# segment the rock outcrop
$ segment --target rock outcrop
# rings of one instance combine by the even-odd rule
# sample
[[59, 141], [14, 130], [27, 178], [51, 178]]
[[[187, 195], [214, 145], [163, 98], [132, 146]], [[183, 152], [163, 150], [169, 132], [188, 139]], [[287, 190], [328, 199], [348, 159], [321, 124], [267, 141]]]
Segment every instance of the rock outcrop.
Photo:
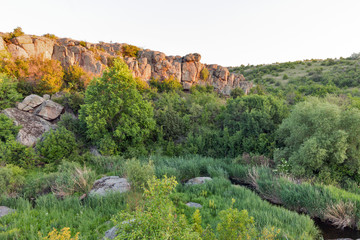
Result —
[[55, 126], [49, 122], [33, 114], [28, 112], [22, 111], [16, 108], [11, 108], [1, 111], [12, 120], [16, 126], [22, 126], [17, 136], [17, 141], [24, 145], [31, 147], [35, 145], [37, 141], [41, 138], [42, 134], [43, 134], [51, 129], [55, 128]]
[[123, 57], [122, 52], [123, 47], [128, 44], [110, 43], [102, 43], [95, 44], [77, 41], [68, 38], [54, 39], [29, 35], [25, 35], [13, 38], [10, 42], [5, 43], [0, 35], [0, 50], [5, 49], [11, 53], [12, 57], [31, 58], [53, 59], [61, 62], [62, 66], [66, 68], [72, 65], [78, 65], [86, 71], [95, 75], [100, 75], [107, 66], [110, 60], [115, 57], [119, 57], [123, 58], [128, 65], [134, 76], [148, 82], [152, 78], [161, 80], [170, 78], [174, 78], [182, 84], [184, 88], [188, 90], [192, 85], [197, 84], [203, 85], [208, 84], [213, 85], [215, 90], [226, 95], [230, 94], [231, 89], [238, 87], [242, 88], [247, 94], [252, 86], [242, 75], [236, 75], [229, 72], [227, 68], [217, 65], [209, 65], [200, 63], [201, 57], [199, 53], [189, 54], [183, 57], [179, 56], [167, 56], [161, 52], [149, 50], [140, 50], [136, 57]]
[[55, 126], [52, 121], [59, 118], [64, 109], [64, 107], [57, 103], [34, 94], [26, 97], [22, 102], [17, 104], [17, 108], [11, 108], [1, 111], [12, 120], [16, 126], [22, 126], [17, 136], [17, 141], [25, 145], [30, 147], [34, 146], [44, 133], [51, 129], [55, 129]]
[[112, 192], [117, 192], [121, 193], [126, 192], [130, 190], [130, 185], [127, 179], [118, 177], [119, 176], [109, 176], [96, 180], [89, 194], [90, 195], [96, 195], [105, 196], [107, 193]]

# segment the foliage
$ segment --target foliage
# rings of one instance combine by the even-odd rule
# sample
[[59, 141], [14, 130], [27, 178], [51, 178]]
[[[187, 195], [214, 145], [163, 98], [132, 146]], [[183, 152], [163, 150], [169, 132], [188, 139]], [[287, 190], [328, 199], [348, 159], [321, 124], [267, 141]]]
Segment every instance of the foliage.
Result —
[[84, 41], [80, 41], [79, 44], [80, 46], [85, 47], [86, 47], [87, 43]]
[[122, 55], [125, 57], [137, 57], [137, 55], [140, 49], [139, 47], [133, 45], [129, 45], [127, 44], [122, 46]]
[[1, 167], [0, 165], [0, 196], [3, 195], [13, 195], [18, 192], [24, 183], [25, 178], [24, 175], [25, 171], [21, 168], [20, 167], [9, 164], [8, 165]]
[[165, 179], [159, 180], [154, 177], [148, 181], [148, 187], [144, 189], [145, 202], [143, 208], [137, 208], [135, 212], [123, 211], [119, 213], [115, 221], [119, 230], [119, 234], [115, 239], [177, 239], [200, 239], [198, 233], [193, 230], [191, 225], [186, 220], [185, 216], [176, 214], [174, 206], [168, 195], [174, 190], [177, 183], [175, 178], [167, 178], [165, 175]]
[[204, 67], [201, 71], [200, 74], [201, 79], [205, 81], [208, 79], [209, 75], [209, 70], [208, 69]]
[[55, 130], [51, 130], [45, 133], [42, 140], [37, 145], [37, 150], [42, 157], [44, 157], [45, 162], [49, 163], [53, 163], [57, 164], [62, 160], [60, 159], [66, 158], [73, 154], [77, 148], [76, 140], [74, 134], [68, 130], [64, 127], [60, 127]]
[[296, 105], [290, 115], [280, 126], [278, 132], [278, 140], [281, 144], [275, 155], [275, 160], [279, 162], [283, 158], [287, 160], [291, 166], [291, 172], [297, 176], [302, 177], [307, 177], [318, 176], [325, 182], [329, 183], [328, 180], [336, 182], [341, 182], [346, 177], [353, 177], [358, 178], [360, 173], [358, 170], [360, 166], [359, 152], [358, 147], [360, 143], [357, 139], [359, 128], [357, 127], [360, 122], [360, 111], [356, 109], [345, 110], [340, 106], [315, 98], [311, 98], [304, 102]]
[[80, 113], [80, 119], [86, 123], [89, 138], [99, 145], [103, 154], [117, 154], [121, 152], [125, 152], [130, 155], [136, 155], [141, 153], [143, 143], [155, 126], [153, 115], [153, 109], [150, 103], [144, 100], [136, 88], [136, 83], [127, 65], [123, 61], [115, 60], [114, 66], [104, 73], [100, 79], [93, 80], [87, 89], [85, 96], [85, 103], [82, 107]]
[[60, 97], [53, 100], [54, 101], [64, 106], [67, 111], [71, 111], [75, 114], [79, 114], [78, 113], [82, 104], [84, 104], [84, 94], [80, 92], [75, 92], [73, 93], [66, 93]]
[[89, 82], [90, 78], [90, 77], [80, 66], [76, 65], [71, 65], [73, 66], [70, 66], [64, 71], [63, 84], [62, 88], [64, 88], [69, 91], [72, 92], [84, 91]]
[[21, 94], [17, 92], [16, 87], [17, 89], [17, 82], [3, 74], [0, 74], [0, 110], [3, 109], [9, 108], [13, 106], [15, 102], [19, 101], [22, 97], [22, 95]]
[[21, 167], [27, 168], [31, 167], [35, 164], [37, 159], [35, 153], [33, 149], [25, 146], [16, 141], [16, 137], [20, 128], [22, 128], [14, 125], [11, 119], [9, 119], [5, 114], [0, 114], [0, 164], [12, 164], [17, 165]]
[[47, 33], [48, 34], [44, 34], [43, 36], [53, 40], [57, 40], [59, 38], [57, 36], [53, 34]]
[[60, 232], [56, 231], [58, 230], [54, 228], [54, 230], [50, 232], [47, 236], [42, 238], [44, 240], [78, 240], [79, 232], [74, 235], [76, 236], [72, 237], [72, 235], [70, 229], [71, 228], [65, 227], [64, 228], [60, 230]]
[[74, 193], [87, 194], [91, 189], [95, 180], [95, 173], [90, 169], [85, 166], [81, 168], [80, 164], [73, 162], [68, 162], [64, 161], [61, 165], [59, 165], [54, 184], [52, 187], [52, 190], [55, 195], [59, 197], [63, 197], [73, 195]]
[[244, 90], [242, 88], [238, 87], [237, 87], [233, 89], [232, 89], [230, 93], [230, 96], [233, 98], [241, 97], [245, 95]]
[[162, 80], [152, 78], [149, 82], [150, 86], [158, 89], [159, 92], [169, 92], [178, 91], [182, 90], [182, 86], [178, 79], [174, 78], [175, 77], [172, 77]]
[[125, 166], [125, 170], [127, 178], [130, 182], [133, 189], [137, 190], [141, 190], [144, 186], [147, 187], [147, 182], [155, 175], [155, 171], [153, 163], [150, 161], [146, 164], [141, 164], [139, 160], [135, 159], [130, 159], [126, 161]]
[[18, 88], [18, 92], [27, 95], [34, 93], [41, 95], [46, 93], [51, 94], [59, 91], [63, 83], [62, 79], [64, 74], [63, 69], [60, 62], [56, 60], [48, 59], [42, 59], [40, 57], [36, 58], [24, 59], [23, 58], [11, 59], [2, 60], [0, 68], [0, 72], [6, 73], [9, 76], [15, 78], [19, 80]]

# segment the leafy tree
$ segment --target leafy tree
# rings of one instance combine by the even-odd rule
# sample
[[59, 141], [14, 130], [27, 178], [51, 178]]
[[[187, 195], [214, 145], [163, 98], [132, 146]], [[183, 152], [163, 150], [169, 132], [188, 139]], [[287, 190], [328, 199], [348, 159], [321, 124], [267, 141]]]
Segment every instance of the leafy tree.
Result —
[[245, 95], [245, 94], [242, 88], [238, 87], [237, 87], [233, 89], [232, 89], [230, 93], [230, 96], [233, 98], [241, 97]]
[[16, 91], [17, 84], [15, 81], [3, 74], [0, 74], [0, 110], [8, 108], [14, 105], [16, 101], [19, 101], [22, 97], [22, 95]]
[[73, 65], [69, 67], [64, 71], [63, 84], [62, 88], [65, 88], [72, 92], [80, 91], [84, 91], [86, 86], [87, 85], [89, 81], [89, 77], [87, 74], [80, 66], [76, 65]]
[[101, 78], [93, 80], [88, 87], [85, 96], [85, 102], [80, 111], [80, 119], [86, 122], [88, 137], [100, 146], [103, 154], [118, 154], [121, 152], [126, 152], [131, 155], [138, 154], [143, 148], [143, 142], [148, 137], [155, 126], [155, 122], [153, 118], [153, 109], [150, 103], [144, 100], [136, 88], [136, 82], [133, 77], [127, 66], [123, 61], [116, 59], [113, 67], [103, 73]]
[[306, 101], [296, 105], [288, 118], [283, 121], [279, 128], [278, 133], [279, 148], [275, 154], [275, 161], [280, 162], [284, 159], [288, 160], [293, 174], [302, 177], [320, 176], [325, 181], [341, 181], [345, 177], [356, 177], [359, 181], [360, 167], [360, 139], [357, 137], [360, 133], [359, 125], [360, 123], [360, 111], [357, 109], [348, 109], [330, 102], [316, 98], [310, 98]]

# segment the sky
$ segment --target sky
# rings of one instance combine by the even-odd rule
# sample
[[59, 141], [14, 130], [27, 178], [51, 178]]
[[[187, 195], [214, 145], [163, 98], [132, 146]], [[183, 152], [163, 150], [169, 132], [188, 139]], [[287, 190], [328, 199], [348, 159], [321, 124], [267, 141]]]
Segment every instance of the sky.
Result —
[[204, 0], [96, 0], [32, 0], [0, 1], [1, 10], [0, 19], [0, 32], [9, 32], [20, 25], [26, 34], [42, 35], [49, 32], [59, 37], [66, 37], [96, 43], [100, 41], [126, 43], [149, 49], [160, 51], [168, 55], [179, 55], [183, 56], [189, 53], [201, 53], [203, 63], [227, 66], [235, 66], [251, 64], [264, 64], [309, 59], [317, 59], [347, 57], [356, 52], [360, 52], [360, 0], [354, 0]]

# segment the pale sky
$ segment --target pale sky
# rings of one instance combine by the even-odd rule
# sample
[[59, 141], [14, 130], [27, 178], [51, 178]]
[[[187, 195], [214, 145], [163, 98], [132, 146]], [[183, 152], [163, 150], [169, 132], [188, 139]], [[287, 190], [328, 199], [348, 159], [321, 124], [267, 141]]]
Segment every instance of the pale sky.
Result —
[[206, 0], [180, 0], [176, 1], [168, 0], [103, 0], [99, 1], [91, 0], [0, 0], [1, 11], [0, 18], [0, 32], [9, 32], [19, 25], [26, 34], [42, 35], [46, 33], [51, 33], [61, 37], [66, 37], [96, 43], [97, 41], [127, 43], [163, 52], [168, 55], [183, 55], [196, 52], [202, 54], [202, 62], [210, 64], [216, 63], [226, 66], [237, 66], [243, 64], [256, 64], [282, 62], [315, 58], [332, 58], [347, 57], [356, 52], [360, 52], [360, 0]]

